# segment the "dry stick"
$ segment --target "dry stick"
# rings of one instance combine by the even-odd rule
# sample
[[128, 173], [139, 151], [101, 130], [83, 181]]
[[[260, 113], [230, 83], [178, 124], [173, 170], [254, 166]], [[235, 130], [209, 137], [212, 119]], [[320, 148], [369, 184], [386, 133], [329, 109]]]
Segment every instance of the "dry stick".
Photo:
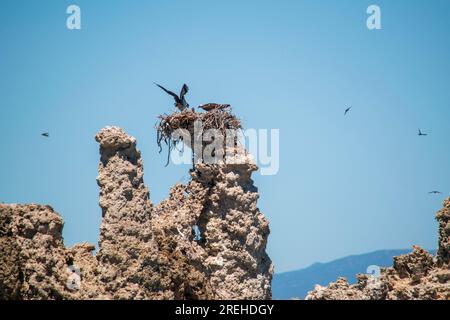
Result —
[[[160, 122], [157, 126], [157, 142], [161, 153], [162, 147], [162, 141], [169, 147], [166, 167], [168, 165], [170, 157], [170, 153], [174, 147], [172, 141], [172, 133], [176, 130], [181, 128], [189, 130], [190, 133], [194, 132], [194, 122], [198, 120], [202, 121], [204, 129], [219, 129], [224, 136], [227, 129], [242, 129], [240, 121], [232, 114], [228, 111], [222, 110], [215, 110], [205, 113], [197, 113], [189, 111], [185, 111], [180, 113], [176, 113], [168, 115], [166, 114], [159, 116]], [[196, 164], [193, 161], [193, 166]]]

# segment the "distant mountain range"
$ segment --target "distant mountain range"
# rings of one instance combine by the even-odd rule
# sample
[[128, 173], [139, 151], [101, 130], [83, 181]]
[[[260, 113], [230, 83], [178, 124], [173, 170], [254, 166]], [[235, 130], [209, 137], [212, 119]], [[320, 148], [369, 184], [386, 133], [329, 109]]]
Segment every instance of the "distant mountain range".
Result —
[[[396, 250], [381, 250], [369, 253], [357, 255], [353, 255], [342, 258], [326, 263], [315, 263], [307, 268], [289, 272], [275, 274], [272, 283], [272, 291], [273, 299], [291, 299], [295, 297], [303, 299], [309, 291], [313, 290], [314, 286], [318, 284], [325, 286], [334, 281], [339, 277], [345, 277], [351, 284], [356, 282], [356, 274], [361, 273], [367, 273], [367, 267], [374, 265], [382, 267], [387, 267], [392, 266], [393, 261], [393, 257], [410, 252], [412, 249], [398, 249]], [[435, 249], [430, 253], [435, 254]]]

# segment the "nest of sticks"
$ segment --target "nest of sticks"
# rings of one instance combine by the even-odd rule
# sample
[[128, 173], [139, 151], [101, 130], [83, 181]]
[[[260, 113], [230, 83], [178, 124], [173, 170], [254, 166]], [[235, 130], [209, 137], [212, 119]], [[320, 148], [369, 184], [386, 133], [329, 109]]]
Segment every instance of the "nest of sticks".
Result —
[[182, 138], [175, 139], [173, 134], [176, 130], [183, 129], [189, 131], [191, 138], [191, 145], [187, 145], [192, 149], [192, 145], [197, 137], [194, 137], [194, 127], [197, 120], [201, 123], [203, 131], [211, 129], [219, 130], [225, 138], [227, 130], [238, 130], [242, 129], [241, 121], [232, 113], [230, 109], [218, 109], [205, 112], [197, 112], [193, 109], [187, 109], [183, 111], [158, 116], [159, 120], [156, 126], [157, 134], [157, 143], [161, 153], [164, 143], [168, 148], [167, 166], [169, 162], [170, 153], [180, 142], [184, 142]]

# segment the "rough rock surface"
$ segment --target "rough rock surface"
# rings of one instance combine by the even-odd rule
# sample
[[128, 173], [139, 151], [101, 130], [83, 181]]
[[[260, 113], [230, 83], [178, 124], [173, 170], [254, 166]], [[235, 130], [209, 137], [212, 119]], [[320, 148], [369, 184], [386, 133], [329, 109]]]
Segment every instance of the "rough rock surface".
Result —
[[437, 299], [442, 300], [450, 300], [450, 226], [449, 222], [450, 212], [450, 198], [444, 201], [444, 208], [435, 215], [439, 225], [439, 240], [437, 256], [433, 257], [430, 253], [417, 246], [413, 246], [413, 252], [395, 257], [393, 267], [381, 269], [381, 273], [379, 277], [361, 274], [357, 276], [358, 280], [357, 284], [349, 285], [345, 278], [341, 278], [325, 287], [318, 285], [306, 296], [307, 300], [421, 300]]
[[[271, 285], [273, 266], [265, 251], [269, 229], [268, 223], [257, 207], [258, 193], [250, 177], [257, 168], [248, 156], [241, 164], [227, 165], [216, 165], [196, 164], [196, 170], [191, 172], [192, 180], [187, 186], [178, 185], [173, 188], [170, 197], [155, 209], [154, 225], [160, 240], [167, 241], [168, 235], [171, 241], [164, 244], [166, 251], [171, 253], [175, 270], [185, 270], [185, 274], [180, 277], [179, 282], [188, 275], [196, 280], [190, 280], [182, 285], [188, 297], [222, 299], [271, 299]], [[193, 241], [192, 228], [197, 225], [201, 235], [201, 240]], [[182, 268], [176, 265], [183, 264]], [[170, 248], [176, 245], [176, 249]]]
[[151, 221], [152, 204], [149, 199], [149, 192], [143, 181], [143, 167], [140, 153], [136, 148], [136, 140], [117, 127], [106, 127], [96, 135], [96, 140], [100, 145], [100, 153], [99, 174], [97, 180], [100, 190], [100, 203], [103, 218], [100, 229], [100, 248], [97, 256], [100, 268], [100, 279], [107, 293], [115, 299], [155, 298], [154, 293], [158, 291], [159, 284], [158, 265], [158, 251], [152, 238]]
[[[62, 235], [63, 222], [60, 216], [48, 206], [33, 205], [0, 204], [0, 299], [270, 299], [271, 295], [272, 264], [265, 251], [269, 229], [267, 221], [256, 206], [258, 195], [250, 174], [257, 169], [250, 159], [241, 165], [210, 165], [198, 164], [191, 173], [192, 179], [187, 186], [177, 185], [172, 188], [170, 196], [155, 208], [151, 204], [148, 190], [144, 185], [142, 160], [134, 139], [118, 127], [106, 127], [95, 136], [100, 145], [99, 175], [97, 179], [100, 189], [100, 204], [103, 218], [100, 230], [99, 250], [96, 256], [92, 253], [96, 247], [87, 243], [79, 244], [69, 248], [64, 247]], [[195, 237], [192, 232], [194, 224], [199, 227], [201, 238]]]
[[59, 215], [55, 213], [51, 207], [35, 205], [8, 205], [0, 204], [0, 299], [32, 299], [36, 298], [47, 299], [59, 299], [66, 298], [65, 289], [65, 251], [61, 234], [63, 222]]

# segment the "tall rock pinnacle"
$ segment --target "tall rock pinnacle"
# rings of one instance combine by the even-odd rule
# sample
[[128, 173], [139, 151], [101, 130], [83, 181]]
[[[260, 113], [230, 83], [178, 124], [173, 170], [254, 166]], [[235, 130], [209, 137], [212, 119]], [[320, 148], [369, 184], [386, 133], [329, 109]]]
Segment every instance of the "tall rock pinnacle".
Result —
[[[237, 164], [208, 165], [198, 164], [192, 174], [192, 180], [187, 186], [179, 185], [173, 187], [170, 196], [154, 209], [150, 202], [148, 191], [144, 184], [142, 160], [134, 138], [126, 134], [122, 129], [115, 127], [106, 127], [97, 134], [96, 139], [99, 143], [101, 157], [99, 167], [100, 204], [103, 215], [100, 236], [100, 248], [98, 256], [100, 271], [100, 280], [104, 283], [105, 289], [113, 298], [188, 299], [270, 299], [271, 295], [272, 264], [265, 251], [269, 229], [267, 221], [257, 208], [258, 193], [251, 179], [251, 173], [257, 169], [249, 157]], [[199, 227], [202, 241], [196, 241], [192, 235], [193, 227]]]
[[[152, 241], [151, 220], [152, 205], [149, 199], [148, 189], [144, 186], [142, 161], [140, 153], [136, 148], [136, 139], [128, 135], [120, 128], [114, 127], [106, 127], [95, 136], [100, 145], [100, 153], [99, 174], [97, 180], [100, 190], [100, 198], [99, 202], [103, 218], [100, 229], [100, 235], [98, 259], [100, 266], [100, 279], [104, 284], [106, 291], [110, 293], [113, 298], [129, 299], [136, 298], [148, 298], [152, 297], [146, 288], [156, 286], [158, 281], [156, 274], [152, 274], [152, 269], [157, 262], [157, 249]], [[145, 286], [139, 285], [150, 280]]]
[[[217, 165], [197, 164], [191, 175], [193, 180], [186, 186], [178, 185], [173, 188], [170, 197], [155, 208], [154, 229], [157, 234], [170, 236], [162, 239], [176, 245], [182, 254], [176, 256], [185, 258], [186, 275], [198, 275], [193, 287], [182, 281], [188, 290], [184, 292], [185, 297], [191, 296], [218, 299], [271, 299], [272, 262], [265, 252], [269, 232], [268, 222], [256, 205], [258, 194], [250, 177], [257, 168], [248, 156], [240, 164], [227, 164]], [[199, 229], [201, 239], [194, 242], [191, 233], [193, 225]]]

